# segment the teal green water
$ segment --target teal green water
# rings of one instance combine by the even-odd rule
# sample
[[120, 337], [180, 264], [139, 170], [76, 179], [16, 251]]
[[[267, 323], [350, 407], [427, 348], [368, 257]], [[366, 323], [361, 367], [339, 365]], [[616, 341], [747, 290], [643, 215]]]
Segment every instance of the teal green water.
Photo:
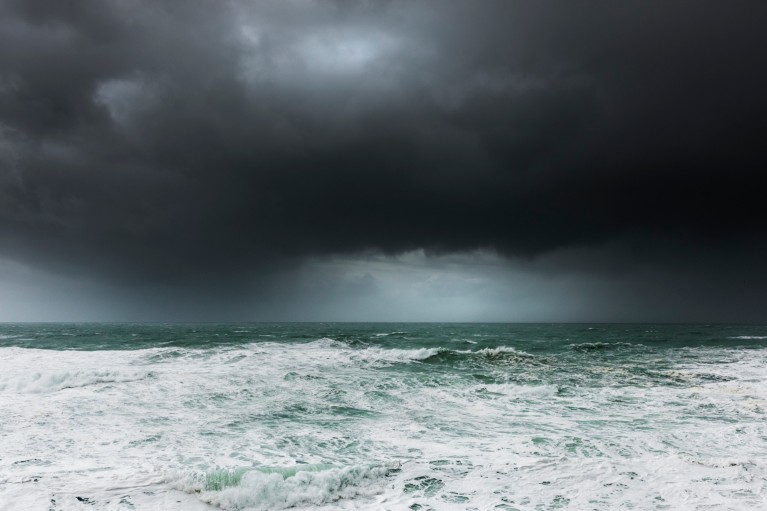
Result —
[[485, 324], [258, 324], [4, 324], [0, 331], [0, 481], [0, 501], [32, 509], [34, 503], [55, 501], [57, 510], [80, 509], [86, 497], [88, 509], [336, 509], [499, 509], [510, 510], [579, 509], [763, 509], [767, 496], [767, 325]]
[[564, 351], [571, 344], [599, 342], [608, 343], [619, 342], [646, 345], [655, 349], [708, 346], [742, 346], [748, 348], [767, 346], [767, 325], [617, 324], [523, 324], [347, 323], [257, 323], [235, 324], [114, 324], [74, 323], [70, 324], [0, 324], [0, 347], [17, 347], [60, 350], [108, 350], [141, 349], [169, 346], [188, 348], [203, 348], [264, 342], [304, 342], [328, 338], [354, 346], [371, 345], [402, 348], [438, 347], [468, 341], [476, 341], [476, 349], [508, 346], [539, 353]]
[[[592, 367], [595, 360], [627, 369], [621, 377], [624, 383], [672, 385], [681, 383], [678, 377], [662, 373], [679, 362], [680, 348], [696, 349], [759, 350], [767, 348], [767, 326], [756, 325], [540, 324], [467, 324], [283, 323], [259, 324], [205, 324], [191, 325], [169, 324], [9, 324], [0, 326], [0, 347], [15, 347], [54, 350], [143, 350], [155, 348], [204, 349], [227, 349], [269, 343], [296, 345], [329, 338], [355, 351], [371, 348], [410, 350], [431, 349], [439, 352], [418, 360], [419, 364], [402, 364], [385, 370], [421, 373], [432, 376], [458, 374], [489, 383], [513, 381], [531, 384], [544, 383], [601, 384], [615, 376]], [[694, 352], [685, 352], [691, 360], [697, 358]], [[712, 375], [700, 375], [700, 379], [717, 378]], [[170, 350], [161, 356], [172, 356], [174, 352]]]

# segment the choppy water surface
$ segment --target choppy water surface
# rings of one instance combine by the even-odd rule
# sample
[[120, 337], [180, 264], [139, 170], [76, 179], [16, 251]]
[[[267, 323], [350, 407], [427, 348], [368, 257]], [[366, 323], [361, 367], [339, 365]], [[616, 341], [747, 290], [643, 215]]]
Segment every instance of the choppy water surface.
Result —
[[324, 509], [635, 510], [759, 510], [767, 508], [767, 326], [348, 324], [140, 325], [48, 325], [0, 325], [0, 509], [80, 510]]

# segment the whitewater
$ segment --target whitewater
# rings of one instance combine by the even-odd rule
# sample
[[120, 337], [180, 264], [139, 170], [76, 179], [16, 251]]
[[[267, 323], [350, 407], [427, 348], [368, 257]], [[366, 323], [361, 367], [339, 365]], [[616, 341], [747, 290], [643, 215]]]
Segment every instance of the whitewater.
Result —
[[767, 504], [767, 325], [246, 324], [200, 325], [0, 324], [0, 510], [9, 510], [365, 510], [763, 510]]

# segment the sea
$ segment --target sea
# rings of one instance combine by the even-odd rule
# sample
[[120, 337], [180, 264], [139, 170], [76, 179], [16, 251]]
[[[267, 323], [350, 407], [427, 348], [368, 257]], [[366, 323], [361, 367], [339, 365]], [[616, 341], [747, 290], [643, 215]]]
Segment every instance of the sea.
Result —
[[0, 324], [0, 509], [5, 510], [350, 510], [761, 510], [767, 509], [767, 325], [532, 324], [250, 323], [234, 324]]

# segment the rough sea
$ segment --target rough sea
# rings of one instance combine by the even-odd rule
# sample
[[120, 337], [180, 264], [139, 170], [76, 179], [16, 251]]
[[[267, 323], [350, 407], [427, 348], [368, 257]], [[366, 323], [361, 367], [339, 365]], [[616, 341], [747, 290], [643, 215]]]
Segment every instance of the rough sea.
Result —
[[0, 324], [0, 510], [270, 510], [274, 509], [413, 510], [764, 510], [767, 500], [767, 326], [676, 325], [324, 324], [143, 325], [139, 324]]

